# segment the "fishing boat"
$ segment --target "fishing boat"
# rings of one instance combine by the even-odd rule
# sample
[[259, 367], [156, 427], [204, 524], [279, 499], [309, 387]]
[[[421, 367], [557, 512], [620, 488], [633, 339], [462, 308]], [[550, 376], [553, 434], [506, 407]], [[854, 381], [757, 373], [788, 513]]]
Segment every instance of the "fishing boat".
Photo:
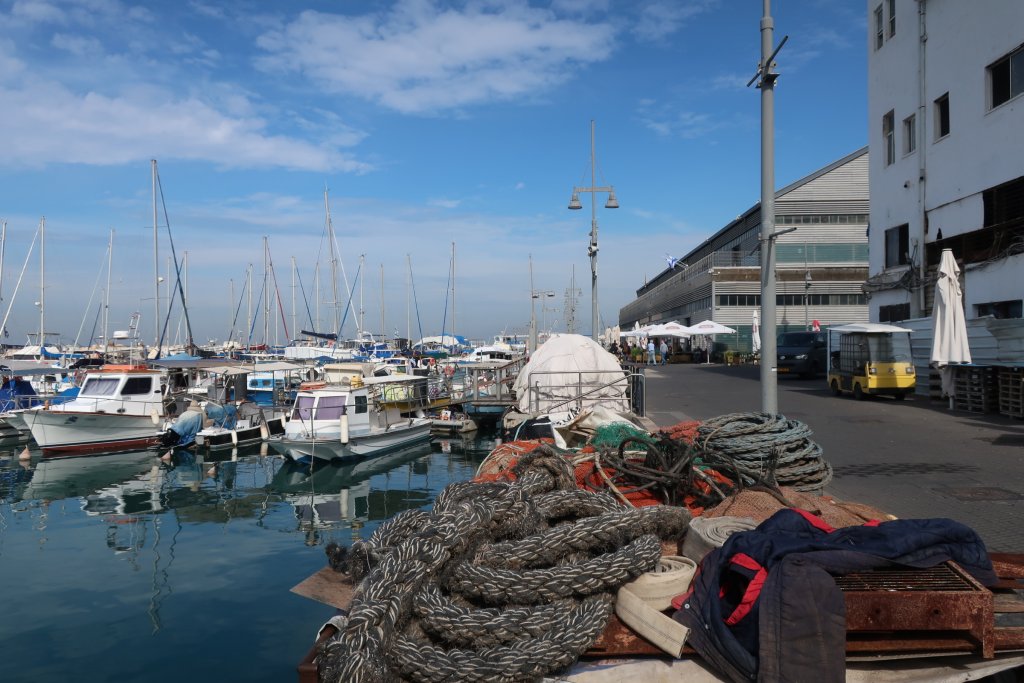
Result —
[[78, 396], [70, 401], [27, 411], [21, 414], [43, 454], [83, 454], [91, 452], [140, 449], [159, 445], [168, 425], [160, 372], [139, 365], [109, 365], [87, 373]]
[[380, 377], [349, 376], [340, 383], [308, 382], [301, 385], [283, 435], [268, 442], [274, 450], [294, 460], [316, 459], [350, 461], [363, 459], [429, 440], [431, 425], [429, 418], [403, 416], [415, 413], [428, 402], [427, 378], [407, 375], [391, 375]]

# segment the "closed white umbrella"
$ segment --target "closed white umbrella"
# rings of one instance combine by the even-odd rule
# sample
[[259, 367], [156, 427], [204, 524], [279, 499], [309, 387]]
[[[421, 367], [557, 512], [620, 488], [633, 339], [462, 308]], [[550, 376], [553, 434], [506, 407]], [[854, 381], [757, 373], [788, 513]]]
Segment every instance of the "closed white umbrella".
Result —
[[752, 352], [755, 354], [759, 353], [761, 347], [760, 334], [760, 330], [759, 312], [756, 308], [753, 312], [752, 329]]
[[933, 343], [930, 362], [940, 369], [943, 393], [950, 397], [951, 406], [955, 391], [951, 364], [971, 363], [971, 355], [968, 342], [965, 316], [959, 279], [960, 269], [950, 249], [943, 249], [935, 291], [933, 311]]

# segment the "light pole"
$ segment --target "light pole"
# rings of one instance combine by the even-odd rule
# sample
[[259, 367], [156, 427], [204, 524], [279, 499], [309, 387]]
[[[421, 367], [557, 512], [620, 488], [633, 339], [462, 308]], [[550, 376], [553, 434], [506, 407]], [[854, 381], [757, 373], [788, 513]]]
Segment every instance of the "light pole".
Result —
[[809, 290], [811, 286], [812, 278], [808, 269], [805, 273], [804, 307], [805, 309], [805, 330], [810, 330], [810, 323], [808, 309]]
[[535, 302], [538, 298], [545, 297], [552, 298], [556, 295], [553, 291], [545, 290], [537, 290], [533, 288], [532, 253], [529, 260], [530, 282], [531, 306], [531, 313], [528, 348], [528, 353], [533, 353], [537, 347], [537, 327], [535, 311]]
[[777, 397], [776, 289], [775, 270], [776, 265], [775, 242], [780, 233], [775, 233], [774, 168], [774, 86], [779, 74], [773, 72], [774, 58], [788, 39], [787, 35], [773, 51], [774, 22], [770, 12], [770, 0], [763, 0], [763, 15], [760, 22], [761, 38], [761, 58], [756, 75], [748, 82], [748, 86], [758, 80], [758, 87], [761, 91], [761, 196], [760, 205], [761, 227], [759, 238], [761, 250], [761, 313], [762, 358], [760, 375], [761, 385], [762, 411], [771, 415], [778, 414]]
[[596, 192], [608, 192], [608, 197], [605, 207], [609, 209], [620, 208], [612, 186], [596, 187], [595, 122], [591, 120], [591, 173], [592, 181], [590, 187], [574, 187], [568, 209], [573, 210], [583, 209], [579, 197], [580, 192], [591, 192], [592, 217], [590, 239], [588, 250], [592, 273], [592, 337], [595, 342], [599, 341], [599, 312], [597, 284], [598, 227], [596, 217]]

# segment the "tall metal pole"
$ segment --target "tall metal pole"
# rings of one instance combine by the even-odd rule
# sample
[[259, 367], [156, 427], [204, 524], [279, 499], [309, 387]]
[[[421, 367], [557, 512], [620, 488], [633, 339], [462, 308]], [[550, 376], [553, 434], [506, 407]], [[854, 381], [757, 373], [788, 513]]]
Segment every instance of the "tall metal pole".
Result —
[[39, 313], [40, 317], [39, 323], [40, 325], [39, 341], [40, 353], [39, 355], [41, 360], [43, 358], [45, 343], [45, 216], [40, 221], [40, 299]]
[[[591, 239], [589, 249], [592, 273], [592, 338], [595, 342], [599, 342], [599, 310], [597, 282], [598, 227], [596, 217], [596, 193], [591, 191], [592, 219]], [[596, 188], [595, 122], [591, 120], [591, 165], [592, 177], [591, 188]]]
[[537, 347], [537, 335], [535, 311], [535, 303], [536, 295], [533, 282], [532, 253], [529, 258], [530, 287], [531, 307], [531, 315], [529, 331], [529, 338], [528, 353], [533, 353]]
[[154, 158], [151, 162], [153, 230], [153, 244], [154, 280], [155, 293], [154, 298], [154, 344], [159, 346], [160, 326], [160, 293], [159, 288], [160, 280], [158, 248], [158, 224], [157, 201], [157, 162]]
[[103, 332], [104, 344], [103, 352], [105, 356], [109, 346], [109, 304], [111, 287], [112, 271], [112, 247], [115, 231], [111, 228], [108, 246], [108, 260], [107, 289], [104, 304]]
[[777, 76], [771, 73], [774, 41], [773, 32], [774, 25], [770, 10], [770, 0], [763, 0], [763, 16], [760, 23], [761, 43], [760, 87], [761, 92], [761, 232], [759, 237], [761, 249], [761, 280], [762, 360], [760, 368], [762, 411], [773, 415], [778, 413], [777, 398], [777, 376], [775, 251], [774, 180], [774, 83]]
[[574, 187], [572, 196], [568, 209], [577, 210], [583, 208], [577, 196], [582, 192], [591, 192], [592, 214], [590, 241], [588, 248], [592, 274], [592, 339], [599, 342], [600, 322], [597, 281], [598, 227], [596, 217], [596, 192], [608, 192], [608, 200], [604, 208], [618, 208], [618, 203], [612, 186], [598, 187], [596, 181], [595, 122], [591, 120], [591, 169], [592, 181], [590, 187]]

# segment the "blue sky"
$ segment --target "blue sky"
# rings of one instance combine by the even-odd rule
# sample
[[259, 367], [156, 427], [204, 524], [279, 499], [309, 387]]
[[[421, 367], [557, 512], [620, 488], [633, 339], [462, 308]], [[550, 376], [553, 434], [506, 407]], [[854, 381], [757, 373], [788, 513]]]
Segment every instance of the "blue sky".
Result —
[[[666, 267], [665, 254], [683, 255], [760, 199], [760, 91], [746, 86], [759, 60], [761, 0], [631, 0], [319, 2], [182, 1], [134, 4], [117, 0], [0, 0], [0, 140], [0, 218], [7, 221], [1, 312], [8, 315], [9, 343], [39, 328], [40, 273], [38, 244], [13, 295], [40, 217], [46, 216], [45, 325], [68, 341], [90, 337], [103, 295], [109, 231], [114, 230], [110, 299], [111, 330], [126, 328], [132, 312], [140, 310], [143, 339], [155, 336], [151, 159], [157, 159], [170, 230], [179, 259], [186, 251], [189, 309], [196, 341], [227, 338], [241, 300], [235, 331], [247, 327], [246, 269], [253, 264], [254, 298], [262, 291], [266, 235], [287, 325], [292, 332], [292, 258], [311, 310], [316, 304], [314, 269], [321, 263], [321, 326], [330, 327], [330, 269], [324, 236], [324, 189], [328, 188], [340, 262], [339, 299], [363, 306], [367, 330], [380, 331], [382, 299], [386, 332], [438, 334], [444, 321], [453, 242], [455, 246], [455, 332], [474, 338], [526, 329], [530, 316], [530, 260], [534, 289], [557, 293], [536, 316], [557, 331], [565, 331], [565, 294], [575, 268], [577, 332], [590, 333], [589, 194], [583, 195], [584, 211], [566, 210], [573, 186], [590, 186], [590, 120], [596, 121], [597, 185], [614, 185], [621, 209], [606, 210], [598, 194], [598, 287], [603, 321], [610, 326], [641, 285]], [[864, 5], [841, 0], [774, 0], [776, 40], [791, 36], [779, 56], [776, 95], [776, 181], [779, 188], [867, 144]], [[170, 250], [162, 208], [159, 258], [163, 272]], [[306, 305], [298, 292], [299, 328], [310, 328]], [[262, 306], [257, 299], [256, 340], [263, 338]], [[279, 321], [270, 340], [285, 338]], [[450, 297], [445, 328], [452, 330]], [[351, 312], [344, 333], [355, 331]]]

